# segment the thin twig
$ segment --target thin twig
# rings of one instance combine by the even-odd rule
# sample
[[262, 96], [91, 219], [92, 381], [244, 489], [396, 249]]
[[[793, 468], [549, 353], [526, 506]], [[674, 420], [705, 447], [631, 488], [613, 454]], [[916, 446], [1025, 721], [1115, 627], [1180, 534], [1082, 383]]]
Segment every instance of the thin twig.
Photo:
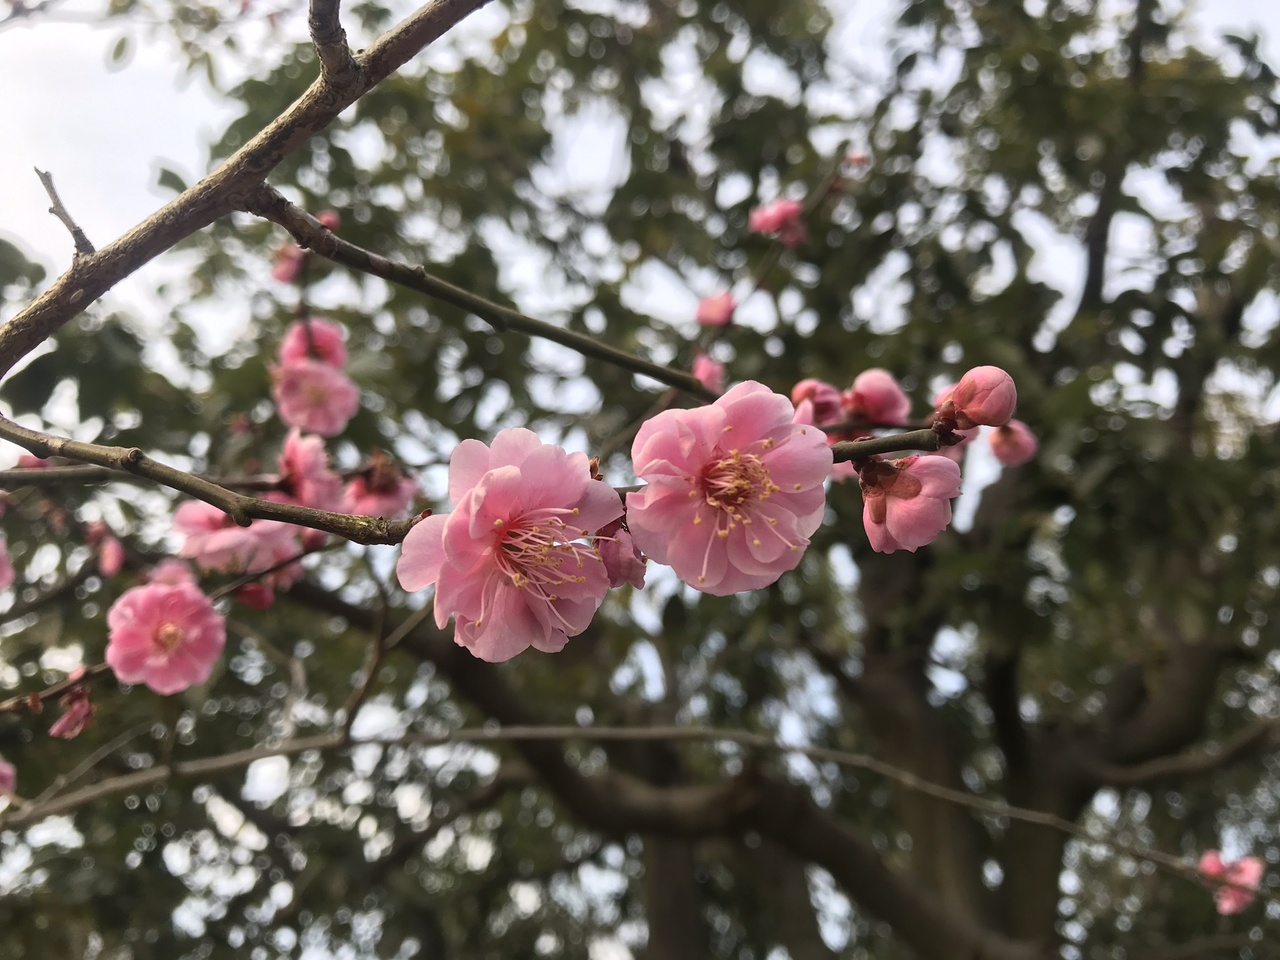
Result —
[[93, 254], [96, 250], [84, 232], [72, 218], [60, 198], [54, 185], [51, 173], [34, 168], [52, 204], [48, 211], [61, 221], [71, 234], [77, 255]]
[[513, 331], [557, 343], [583, 355], [653, 379], [703, 400], [712, 401], [718, 397], [690, 374], [669, 368], [600, 342], [596, 338], [529, 317], [513, 309], [502, 306], [433, 276], [422, 267], [394, 261], [341, 239], [274, 189], [264, 184], [243, 203], [243, 209], [278, 224], [288, 230], [299, 244], [332, 261], [458, 307], [483, 320], [499, 332]]
[[76, 677], [69, 677], [42, 690], [14, 696], [0, 702], [0, 714], [30, 709], [34, 703], [42, 704], [46, 701], [57, 697], [74, 687], [95, 679], [107, 673], [110, 669], [105, 662], [87, 667]]
[[834, 463], [863, 460], [879, 455], [907, 450], [917, 450], [929, 452], [935, 452], [942, 448], [940, 435], [931, 429], [923, 429], [889, 436], [837, 442], [831, 446]]
[[339, 19], [339, 0], [311, 0], [308, 21], [309, 30], [321, 64], [323, 80], [341, 89], [358, 82], [360, 67], [354, 58], [348, 45], [346, 36]]
[[143, 733], [149, 731], [156, 725], [154, 721], [148, 720], [133, 727], [120, 734], [97, 749], [67, 774], [57, 776], [46, 789], [33, 802], [34, 807], [49, 801], [66, 787], [74, 783], [108, 757]]

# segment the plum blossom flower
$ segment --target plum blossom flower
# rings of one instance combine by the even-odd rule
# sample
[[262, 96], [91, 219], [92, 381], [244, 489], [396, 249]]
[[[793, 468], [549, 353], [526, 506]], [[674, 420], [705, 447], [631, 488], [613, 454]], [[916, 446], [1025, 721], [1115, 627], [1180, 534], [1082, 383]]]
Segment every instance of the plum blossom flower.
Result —
[[808, 378], [797, 382], [791, 392], [791, 399], [797, 408], [807, 399], [811, 404], [814, 425], [823, 426], [838, 422], [843, 419], [843, 410], [840, 390], [830, 384], [816, 379]]
[[628, 526], [638, 548], [651, 558], [671, 566], [682, 580], [705, 592], [720, 596], [767, 586], [798, 564], [811, 536], [821, 523], [825, 501], [823, 483], [832, 465], [832, 455], [821, 430], [793, 422], [794, 409], [787, 398], [752, 380], [736, 385], [714, 403], [697, 409], [664, 411], [642, 425], [632, 446], [634, 470], [649, 485], [627, 496]]
[[615, 491], [601, 481], [592, 479], [588, 457], [542, 442], [534, 432], [519, 428], [499, 431], [490, 447], [477, 440], [466, 440], [455, 449], [450, 461], [449, 492], [456, 506], [452, 514], [428, 516], [413, 527], [405, 538], [396, 573], [403, 588], [412, 591], [436, 584], [434, 607], [437, 625], [443, 628], [451, 616], [455, 621], [455, 640], [480, 658], [494, 663], [509, 659], [529, 647], [555, 653], [589, 624], [609, 587], [609, 577], [595, 544], [581, 541], [622, 514], [622, 504]]
[[599, 530], [595, 538], [601, 559], [605, 566], [611, 587], [618, 587], [628, 582], [637, 589], [644, 587], [646, 560], [638, 549], [622, 518], [618, 518]]
[[[793, 423], [809, 426], [817, 426], [814, 401], [807, 397], [796, 403], [793, 419]], [[853, 463], [846, 461], [832, 463], [829, 475], [830, 479], [837, 481], [852, 479], [857, 476], [857, 471]], [[843, 433], [828, 430], [824, 432], [828, 446], [832, 446], [846, 437]]]
[[980, 366], [967, 371], [956, 386], [938, 407], [937, 416], [946, 419], [954, 419], [956, 428], [965, 429], [981, 425], [1000, 426], [1008, 422], [1015, 410], [1017, 397], [1015, 384], [1009, 374], [1000, 368], [992, 366]]
[[232, 573], [252, 573], [264, 571], [297, 552], [297, 542], [292, 528], [288, 524], [267, 520], [255, 520], [245, 527], [238, 526], [231, 517], [216, 507], [201, 501], [187, 501], [179, 506], [174, 517], [174, 528], [186, 537], [178, 553], [180, 557], [194, 560], [201, 569]]
[[996, 459], [1005, 466], [1020, 466], [1032, 460], [1038, 451], [1038, 441], [1035, 435], [1027, 425], [1019, 420], [1014, 419], [999, 427], [989, 434], [989, 442]]
[[352, 380], [340, 370], [325, 362], [309, 359], [303, 359], [273, 368], [271, 372], [272, 384], [271, 392], [281, 419], [286, 425], [326, 437], [336, 436], [342, 432], [359, 407], [359, 390]]
[[13, 794], [16, 787], [16, 769], [14, 765], [10, 763], [0, 756], [0, 796], [8, 796]]
[[[82, 684], [77, 684], [60, 698], [59, 703], [65, 708], [63, 713], [50, 727], [48, 732], [51, 736], [63, 739], [72, 739], [80, 734], [89, 724], [96, 712], [96, 708], [91, 699], [88, 689]], [[83, 668], [78, 668], [72, 675], [83, 672]]]
[[915, 455], [892, 461], [873, 459], [864, 465], [859, 473], [864, 502], [864, 526], [873, 550], [884, 553], [905, 549], [911, 552], [931, 542], [951, 521], [950, 499], [960, 493], [961, 475], [959, 467], [954, 461], [943, 457]]
[[888, 371], [880, 368], [871, 368], [858, 375], [849, 389], [840, 396], [845, 416], [850, 419], [864, 420], [871, 424], [899, 424], [908, 418], [910, 411], [910, 400], [897, 381]]
[[185, 583], [173, 585], [151, 583], [125, 591], [109, 609], [107, 617], [109, 632], [106, 660], [118, 679], [127, 683], [143, 683], [158, 694], [167, 695], [181, 691], [207, 680], [225, 645], [225, 622], [210, 600], [193, 584]]
[[0, 590], [8, 589], [13, 583], [15, 579], [15, 571], [7, 547], [7, 542], [4, 535], [0, 532]]
[[343, 501], [343, 510], [352, 514], [392, 518], [404, 515], [418, 492], [418, 485], [413, 479], [402, 472], [392, 460], [380, 451], [375, 450], [371, 457], [369, 467], [345, 486]]
[[304, 435], [295, 427], [286, 437], [278, 462], [281, 474], [280, 487], [290, 502], [321, 510], [338, 510], [342, 503], [342, 478], [329, 468], [328, 455], [324, 448], [324, 441], [320, 436]]
[[731, 292], [720, 293], [700, 299], [696, 314], [696, 319], [699, 324], [706, 326], [724, 326], [731, 322], [736, 306], [736, 302]]
[[124, 550], [119, 540], [112, 535], [109, 527], [103, 521], [93, 521], [87, 525], [85, 534], [86, 544], [97, 551], [97, 562], [99, 571], [103, 576], [112, 577], [122, 569], [124, 561]]
[[1226, 864], [1217, 850], [1207, 850], [1200, 859], [1197, 870], [1206, 878], [1234, 885], [1214, 885], [1215, 908], [1219, 914], [1225, 916], [1241, 913], [1253, 903], [1265, 871], [1264, 864], [1260, 858], [1248, 856]]
[[716, 393], [723, 393], [725, 385], [725, 366], [708, 355], [699, 352], [694, 358], [692, 366], [692, 372], [695, 378], [708, 389]]
[[340, 324], [321, 318], [313, 317], [304, 322], [296, 322], [289, 325], [280, 346], [278, 356], [281, 364], [286, 365], [305, 360], [317, 360], [339, 369], [345, 366], [348, 357], [344, 342], [344, 329]]
[[803, 206], [799, 201], [779, 199], [754, 209], [749, 214], [748, 228], [750, 232], [776, 236], [781, 244], [790, 249], [801, 245], [808, 241], [808, 233], [802, 220]]

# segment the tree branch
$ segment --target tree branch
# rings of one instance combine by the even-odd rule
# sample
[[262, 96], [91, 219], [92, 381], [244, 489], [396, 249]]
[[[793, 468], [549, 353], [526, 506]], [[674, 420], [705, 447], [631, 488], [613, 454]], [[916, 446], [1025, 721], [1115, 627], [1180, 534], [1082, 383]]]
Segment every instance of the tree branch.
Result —
[[49, 209], [49, 213], [59, 219], [70, 233], [72, 237], [76, 255], [91, 254], [96, 250], [84, 232], [70, 215], [57, 192], [53, 182], [52, 174], [35, 168], [35, 172], [49, 197], [52, 205]]
[[490, 324], [498, 332], [514, 331], [553, 342], [586, 356], [653, 379], [706, 401], [713, 401], [719, 395], [709, 390], [690, 374], [665, 367], [602, 343], [591, 337], [532, 318], [488, 300], [433, 276], [422, 267], [394, 261], [343, 240], [271, 187], [262, 184], [242, 205], [246, 211], [274, 222], [288, 230], [299, 244], [332, 261], [458, 307]]
[[308, 19], [308, 27], [321, 64], [323, 81], [340, 88], [358, 84], [360, 67], [350, 51], [345, 33], [339, 19], [340, 0], [311, 0]]
[[1280, 749], [1280, 721], [1268, 719], [1258, 721], [1228, 738], [1214, 750], [1200, 748], [1128, 766], [1093, 760], [1085, 762], [1087, 772], [1104, 784], [1123, 787], [1142, 786], [1156, 781], [1177, 778], [1195, 778], [1208, 774], [1255, 755]]

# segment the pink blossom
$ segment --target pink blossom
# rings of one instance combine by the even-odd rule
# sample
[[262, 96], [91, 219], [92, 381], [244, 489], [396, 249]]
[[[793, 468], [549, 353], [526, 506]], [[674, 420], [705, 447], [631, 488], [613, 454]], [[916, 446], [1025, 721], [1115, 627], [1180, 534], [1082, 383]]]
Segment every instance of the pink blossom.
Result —
[[334, 322], [320, 318], [311, 318], [304, 322], [297, 322], [290, 324], [281, 343], [278, 356], [281, 364], [286, 365], [305, 360], [317, 360], [340, 369], [347, 363], [347, 352], [344, 344], [345, 332], [342, 326]]
[[4, 796], [8, 796], [14, 793], [16, 786], [16, 769], [14, 765], [8, 762], [0, 755], [0, 795]]
[[[63, 739], [72, 739], [80, 734], [86, 728], [96, 712], [96, 708], [91, 699], [88, 689], [82, 684], [77, 684], [59, 699], [59, 703], [65, 708], [63, 713], [49, 728], [49, 735]], [[73, 672], [72, 677], [84, 672], [81, 669]]]
[[833, 461], [822, 430], [792, 422], [794, 410], [789, 400], [755, 381], [737, 384], [711, 405], [689, 410], [667, 410], [642, 424], [631, 450], [635, 471], [649, 485], [627, 496], [628, 525], [638, 547], [649, 557], [671, 566], [682, 580], [707, 593], [723, 595], [765, 587], [798, 564], [812, 534], [821, 523], [825, 501], [823, 485]]
[[271, 277], [280, 283], [294, 283], [301, 274], [306, 257], [306, 251], [290, 241], [276, 250]]
[[122, 569], [124, 561], [124, 551], [120, 541], [112, 535], [109, 527], [103, 521], [93, 521], [86, 526], [86, 544], [97, 551], [97, 559], [99, 572], [108, 577], [114, 576]]
[[184, 561], [174, 558], [167, 558], [158, 562], [148, 573], [147, 580], [153, 583], [173, 585], [180, 583], [195, 583], [196, 581], [189, 564]]
[[274, 591], [264, 583], [258, 582], [252, 582], [240, 585], [232, 594], [236, 600], [253, 609], [261, 611], [268, 609], [274, 605], [275, 597]]
[[1015, 384], [1009, 374], [1000, 368], [992, 366], [980, 366], [966, 372], [949, 396], [938, 407], [938, 417], [954, 419], [957, 428], [964, 429], [980, 425], [1000, 426], [1009, 421], [1015, 409], [1017, 397]]
[[727, 291], [703, 298], [699, 303], [696, 315], [696, 319], [699, 324], [706, 326], [723, 326], [728, 324], [732, 319], [736, 306], [736, 302], [731, 292]]
[[903, 423], [910, 415], [910, 400], [896, 380], [887, 370], [872, 367], [857, 376], [851, 387], [840, 396], [846, 418], [864, 421], [871, 425], [894, 425]]
[[275, 367], [272, 371], [272, 396], [276, 403], [280, 417], [289, 426], [326, 437], [332, 437], [342, 432], [359, 407], [359, 390], [345, 373], [324, 362], [305, 359]]
[[1032, 460], [1038, 451], [1038, 441], [1035, 435], [1027, 425], [1021, 421], [1014, 419], [992, 431], [988, 437], [992, 450], [997, 460], [1005, 466], [1020, 466]]
[[15, 571], [7, 547], [7, 542], [4, 535], [0, 532], [0, 590], [8, 589], [13, 583], [15, 579]]
[[839, 422], [844, 418], [840, 391], [832, 385], [819, 380], [810, 378], [799, 381], [791, 390], [791, 400], [797, 407], [804, 401], [810, 401], [815, 425], [823, 426]]
[[245, 527], [237, 526], [232, 518], [216, 507], [201, 501], [187, 501], [179, 506], [174, 517], [174, 527], [187, 538], [179, 550], [180, 557], [194, 560], [202, 569], [233, 573], [261, 572], [296, 553], [297, 544], [290, 525], [268, 520], [255, 520]]
[[794, 248], [806, 242], [808, 238], [807, 231], [801, 218], [803, 214], [803, 204], [793, 200], [780, 199], [752, 210], [749, 216], [748, 228], [751, 232], [777, 236], [778, 241], [788, 248]]
[[724, 392], [726, 371], [724, 365], [705, 354], [699, 352], [694, 358], [692, 366], [692, 372], [695, 378], [710, 391], [717, 393]]
[[1209, 849], [1201, 858], [1198, 867], [1201, 874], [1207, 878], [1223, 881], [1224, 885], [1215, 885], [1214, 892], [1215, 906], [1219, 914], [1224, 916], [1241, 913], [1253, 903], [1266, 868], [1260, 858], [1249, 856], [1230, 863], [1224, 863], [1218, 851]]
[[380, 451], [374, 451], [368, 469], [348, 483], [344, 492], [344, 511], [352, 514], [392, 518], [404, 515], [418, 492], [418, 485], [412, 478], [404, 474], [394, 462]]
[[578, 542], [623, 513], [616, 491], [591, 476], [588, 458], [542, 442], [534, 432], [519, 428], [500, 431], [491, 447], [470, 439], [457, 446], [450, 460], [449, 492], [457, 507], [448, 515], [427, 517], [409, 530], [396, 571], [403, 589], [416, 591], [436, 583], [434, 607], [437, 625], [443, 628], [451, 616], [456, 620], [455, 640], [484, 661], [506, 661], [531, 645], [545, 652], [556, 652], [588, 626], [609, 587], [609, 577], [595, 544]]
[[281, 489], [291, 502], [316, 509], [335, 511], [341, 508], [343, 498], [341, 477], [330, 469], [322, 437], [310, 435], [305, 436], [295, 427], [287, 436], [278, 462], [281, 474]]
[[53, 465], [52, 458], [42, 458], [29, 454], [22, 454], [18, 457], [16, 467], [24, 469], [42, 469]]
[[929, 543], [947, 526], [951, 519], [950, 499], [960, 494], [961, 471], [955, 462], [944, 457], [916, 455], [892, 461], [876, 459], [865, 464], [859, 473], [864, 502], [864, 526], [873, 550], [887, 554], [903, 548], [911, 552]]
[[151, 583], [125, 591], [109, 609], [107, 617], [109, 632], [106, 660], [120, 682], [143, 683], [157, 693], [164, 695], [175, 693], [207, 680], [225, 645], [225, 623], [208, 598], [193, 584], [164, 585]]
[[[797, 403], [793, 417], [793, 423], [809, 426], [815, 426], [814, 403], [812, 399], [804, 398]], [[829, 477], [834, 481], [838, 481], [856, 478], [857, 470], [850, 461], [832, 462]], [[845, 434], [828, 431], [824, 431], [826, 438], [827, 445], [832, 446], [841, 439], [847, 438]]]
[[316, 218], [325, 228], [332, 232], [336, 232], [340, 228], [341, 222], [341, 217], [339, 213], [331, 209], [326, 209], [318, 213]]
[[637, 548], [633, 539], [622, 518], [618, 518], [599, 530], [594, 537], [611, 586], [618, 587], [628, 582], [638, 590], [644, 586], [646, 561]]

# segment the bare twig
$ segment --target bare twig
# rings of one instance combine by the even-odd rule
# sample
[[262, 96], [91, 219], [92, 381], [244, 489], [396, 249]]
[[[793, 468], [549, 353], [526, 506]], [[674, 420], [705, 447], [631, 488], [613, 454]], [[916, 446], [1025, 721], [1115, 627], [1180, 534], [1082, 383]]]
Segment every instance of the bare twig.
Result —
[[532, 318], [488, 300], [433, 276], [422, 267], [394, 261], [343, 240], [271, 187], [263, 185], [245, 200], [242, 209], [276, 223], [288, 230], [299, 244], [330, 260], [456, 306], [483, 320], [500, 332], [513, 331], [557, 343], [583, 355], [656, 380], [703, 400], [711, 401], [718, 397], [690, 374], [663, 366], [602, 343], [592, 337]]
[[53, 182], [52, 174], [35, 168], [35, 171], [51, 201], [49, 212], [61, 221], [71, 234], [77, 255], [93, 254], [96, 250], [84, 232], [72, 218], [59, 196]]
[[270, 519], [321, 530], [361, 544], [393, 544], [401, 541], [414, 524], [414, 520], [391, 521], [381, 518], [361, 517], [249, 497], [154, 460], [137, 448], [114, 447], [57, 437], [26, 428], [0, 416], [0, 437], [10, 440], [40, 457], [59, 456], [122, 471], [151, 480], [209, 503], [224, 511], [237, 525], [246, 526], [254, 519]]
[[309, 30], [321, 64], [323, 81], [340, 88], [346, 88], [358, 82], [360, 67], [352, 55], [339, 19], [339, 0], [311, 0], [308, 21]]
[[107, 758], [140, 735], [152, 729], [156, 725], [154, 721], [148, 720], [125, 731], [101, 746], [68, 773], [57, 776], [46, 789], [31, 804], [36, 807], [47, 802], [68, 786], [74, 783]]
[[1201, 776], [1227, 766], [1246, 757], [1274, 749], [1280, 741], [1280, 720], [1266, 719], [1256, 722], [1223, 741], [1216, 750], [1210, 751], [1202, 747], [1132, 765], [1110, 763], [1100, 760], [1089, 760], [1086, 765], [1087, 774], [1105, 784], [1124, 787], [1145, 785], [1158, 780]]
[[73, 678], [69, 677], [42, 690], [15, 696], [0, 702], [0, 714], [28, 710], [36, 703], [42, 704], [46, 701], [57, 697], [74, 687], [100, 677], [108, 672], [109, 668], [105, 662], [84, 668], [82, 673]]

